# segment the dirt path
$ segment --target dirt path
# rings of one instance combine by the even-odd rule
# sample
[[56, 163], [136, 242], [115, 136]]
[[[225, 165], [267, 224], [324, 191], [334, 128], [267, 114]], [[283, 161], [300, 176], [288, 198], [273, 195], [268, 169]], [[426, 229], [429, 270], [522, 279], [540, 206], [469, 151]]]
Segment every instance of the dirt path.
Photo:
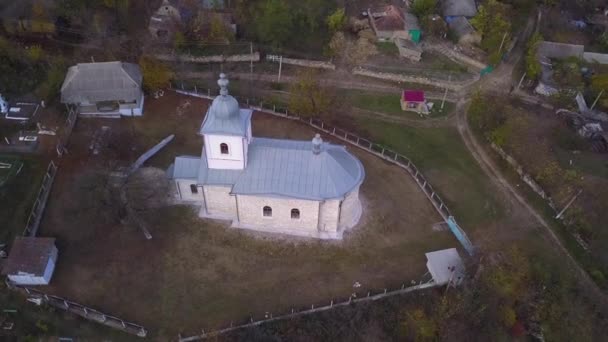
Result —
[[545, 220], [517, 191], [502, 174], [493, 161], [488, 155], [472, 133], [468, 125], [467, 116], [468, 102], [463, 101], [457, 105], [457, 128], [467, 148], [483, 170], [488, 176], [506, 196], [506, 197], [516, 201], [539, 223], [549, 238], [567, 258], [570, 266], [574, 268], [579, 275], [582, 282], [595, 299], [600, 300], [604, 308], [608, 308], [608, 298], [596, 284], [563, 244], [551, 227]]

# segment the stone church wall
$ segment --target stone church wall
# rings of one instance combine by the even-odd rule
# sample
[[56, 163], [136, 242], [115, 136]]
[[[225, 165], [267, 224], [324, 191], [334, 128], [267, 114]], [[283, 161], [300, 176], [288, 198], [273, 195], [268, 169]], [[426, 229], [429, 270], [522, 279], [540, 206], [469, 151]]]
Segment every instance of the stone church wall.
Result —
[[175, 180], [181, 199], [184, 201], [189, 201], [204, 202], [203, 191], [202, 187], [197, 187], [198, 193], [192, 193], [191, 185], [193, 184], [195, 185], [197, 184], [196, 180], [188, 179], [177, 179]]
[[[289, 229], [313, 234], [317, 233], [319, 209], [319, 202], [307, 200], [278, 198], [246, 195], [237, 195], [239, 224], [246, 227], [258, 227], [264, 230], [289, 233]], [[272, 217], [263, 217], [263, 206], [270, 206], [272, 209]], [[291, 210], [295, 208], [300, 211], [300, 219], [291, 219]]]
[[340, 214], [340, 228], [347, 229], [352, 227], [357, 224], [361, 216], [362, 210], [361, 203], [359, 197], [359, 185], [348, 194], [347, 194], [345, 198], [342, 203]]
[[204, 188], [205, 199], [207, 200], [206, 204], [207, 214], [212, 217], [232, 219], [236, 218], [236, 197], [230, 194], [231, 187], [225, 186], [217, 186], [205, 185]]
[[340, 202], [339, 200], [328, 200], [320, 203], [320, 217], [318, 225], [321, 232], [335, 233], [338, 229], [338, 221]]

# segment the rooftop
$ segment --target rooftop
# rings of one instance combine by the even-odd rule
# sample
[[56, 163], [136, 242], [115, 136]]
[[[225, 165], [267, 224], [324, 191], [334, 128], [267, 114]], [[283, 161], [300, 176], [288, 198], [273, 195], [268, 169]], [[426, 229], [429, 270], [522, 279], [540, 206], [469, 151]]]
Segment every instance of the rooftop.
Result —
[[248, 131], [248, 127], [252, 111], [248, 109], [240, 109], [237, 100], [229, 94], [227, 89], [229, 82], [224, 73], [221, 73], [217, 84], [221, 87], [220, 94], [213, 101], [207, 112], [198, 134], [221, 134], [241, 136], [245, 136]]
[[138, 99], [141, 95], [141, 87], [143, 79], [139, 66], [135, 64], [115, 61], [113, 62], [89, 63], [84, 63], [78, 64], [69, 68], [61, 89], [61, 103], [68, 103], [95, 102], [106, 101], [114, 101], [121, 100], [130, 102]]
[[424, 102], [425, 100], [425, 96], [424, 91], [418, 90], [404, 90], [402, 96], [403, 96], [403, 100], [410, 102]]
[[[407, 24], [405, 16], [403, 11], [399, 8], [393, 5], [389, 5], [378, 11], [373, 11], [374, 15], [373, 21], [375, 29], [379, 31], [394, 31], [405, 30]], [[417, 27], [417, 19], [415, 23]]]
[[17, 274], [20, 272], [41, 276], [44, 274], [48, 261], [51, 257], [55, 246], [55, 238], [27, 237], [17, 237], [14, 241], [4, 268], [2, 274]]
[[427, 261], [427, 267], [433, 278], [437, 284], [446, 284], [451, 281], [457, 283], [464, 277], [465, 269], [464, 264], [457, 251], [454, 247], [450, 249], [440, 250], [432, 252], [426, 253]]
[[232, 185], [232, 193], [246, 195], [266, 195], [314, 200], [334, 199], [341, 198], [361, 183], [365, 175], [363, 167], [359, 160], [349, 153], [344, 146], [322, 143], [320, 154], [316, 155], [312, 152], [312, 142], [263, 138], [253, 138], [248, 151], [248, 164], [245, 170], [232, 170], [208, 169], [204, 149], [201, 158], [190, 156], [181, 156], [177, 158], [173, 167], [173, 178], [192, 179], [197, 179], [199, 184], [224, 185]]
[[475, 0], [442, 0], [442, 4], [443, 14], [444, 17], [461, 16], [468, 17], [472, 17], [476, 15], [477, 11]]

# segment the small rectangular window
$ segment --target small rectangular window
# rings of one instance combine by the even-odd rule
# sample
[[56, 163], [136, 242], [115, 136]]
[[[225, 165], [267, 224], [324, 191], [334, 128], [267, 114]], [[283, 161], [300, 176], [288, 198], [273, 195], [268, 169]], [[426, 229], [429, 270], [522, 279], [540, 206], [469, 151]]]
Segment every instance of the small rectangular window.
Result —
[[198, 194], [198, 188], [195, 184], [191, 184], [190, 187], [192, 195], [193, 194]]

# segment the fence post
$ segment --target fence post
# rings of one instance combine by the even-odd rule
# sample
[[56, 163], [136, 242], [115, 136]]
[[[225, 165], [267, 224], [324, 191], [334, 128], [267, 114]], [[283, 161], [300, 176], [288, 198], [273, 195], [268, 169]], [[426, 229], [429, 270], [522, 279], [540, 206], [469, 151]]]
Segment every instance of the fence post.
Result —
[[331, 300], [330, 305], [330, 307], [333, 307], [333, 300]]
[[197, 87], [195, 84], [194, 87], [195, 94], [198, 94]]
[[382, 156], [384, 156], [385, 149], [383, 147], [382, 149], [382, 153], [381, 151]]

